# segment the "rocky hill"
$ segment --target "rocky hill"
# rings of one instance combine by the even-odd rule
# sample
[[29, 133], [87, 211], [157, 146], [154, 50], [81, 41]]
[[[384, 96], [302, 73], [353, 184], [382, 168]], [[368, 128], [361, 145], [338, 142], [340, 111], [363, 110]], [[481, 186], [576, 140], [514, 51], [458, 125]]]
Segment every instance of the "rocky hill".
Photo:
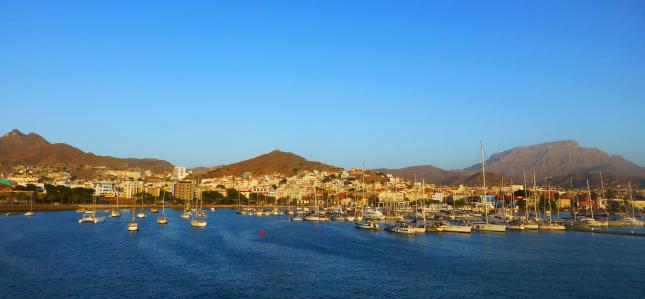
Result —
[[85, 152], [79, 149], [64, 143], [51, 143], [39, 135], [35, 133], [24, 134], [18, 130], [13, 130], [0, 138], [0, 163], [7, 166], [14, 165], [41, 166], [80, 166], [103, 167], [111, 169], [136, 169], [159, 171], [168, 171], [172, 169], [173, 165], [166, 161], [149, 158], [140, 159], [130, 158], [118, 158], [107, 156], [101, 156]]
[[307, 171], [319, 170], [320, 171], [334, 171], [340, 168], [314, 161], [310, 161], [293, 153], [275, 150], [271, 152], [254, 158], [235, 163], [212, 168], [205, 176], [208, 177], [216, 177], [232, 175], [238, 176], [245, 172], [249, 172], [253, 175], [268, 175], [278, 173], [287, 176], [298, 174]]

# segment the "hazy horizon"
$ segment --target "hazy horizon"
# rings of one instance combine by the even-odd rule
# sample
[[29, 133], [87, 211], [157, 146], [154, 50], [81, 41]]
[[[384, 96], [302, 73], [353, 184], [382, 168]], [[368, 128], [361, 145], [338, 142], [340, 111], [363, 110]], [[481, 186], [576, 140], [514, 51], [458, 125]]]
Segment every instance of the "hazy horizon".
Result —
[[645, 4], [641, 1], [412, 1], [404, 3], [375, 1], [189, 3], [129, 2], [35, 2], [0, 2], [0, 103], [5, 111], [0, 127], [2, 134], [16, 128], [26, 133], [34, 131], [51, 142], [62, 142], [99, 155], [158, 158], [186, 167], [222, 165], [248, 159], [278, 148], [314, 160], [347, 168], [360, 166], [364, 160], [369, 168], [396, 168], [428, 164], [447, 169], [460, 169], [479, 162], [479, 140], [484, 140], [488, 155], [515, 147], [559, 140], [577, 140], [581, 146], [598, 148], [610, 154], [618, 154], [639, 165], [645, 165], [645, 122], [641, 119], [645, 106]]

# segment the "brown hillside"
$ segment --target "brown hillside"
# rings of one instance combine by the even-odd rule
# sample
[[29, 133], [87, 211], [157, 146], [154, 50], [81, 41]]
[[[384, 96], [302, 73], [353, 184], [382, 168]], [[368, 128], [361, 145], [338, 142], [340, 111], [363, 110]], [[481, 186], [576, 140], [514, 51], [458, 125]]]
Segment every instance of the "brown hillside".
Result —
[[306, 160], [305, 158], [289, 152], [284, 152], [276, 150], [269, 153], [261, 155], [251, 159], [227, 165], [219, 166], [210, 171], [205, 175], [208, 177], [216, 177], [232, 175], [238, 176], [245, 172], [250, 172], [254, 175], [268, 175], [276, 173], [288, 176], [298, 174], [307, 171], [319, 170], [320, 171], [334, 171], [340, 168], [319, 162]]
[[110, 169], [125, 169], [136, 168], [155, 171], [167, 171], [172, 169], [172, 164], [166, 161], [154, 159], [138, 159], [130, 158], [124, 159], [107, 156], [100, 156], [90, 153], [86, 153], [79, 149], [63, 143], [58, 143], [54, 144], [50, 143], [42, 137], [35, 133], [24, 134], [18, 130], [13, 130], [0, 138], [0, 163], [7, 165], [24, 165], [35, 166], [56, 165], [79, 166], [93, 166], [91, 167], [103, 166]]

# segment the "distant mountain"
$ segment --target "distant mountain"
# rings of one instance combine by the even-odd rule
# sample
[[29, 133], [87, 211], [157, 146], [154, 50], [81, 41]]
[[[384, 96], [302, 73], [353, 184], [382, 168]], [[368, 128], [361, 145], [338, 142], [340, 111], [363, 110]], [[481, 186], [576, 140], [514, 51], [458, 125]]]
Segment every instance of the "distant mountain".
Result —
[[[551, 177], [551, 185], [585, 187], [588, 179], [592, 187], [600, 185], [599, 170], [603, 175], [603, 180], [607, 186], [623, 185], [630, 181], [636, 186], [645, 186], [645, 169], [617, 155], [610, 155], [596, 148], [581, 148], [576, 141], [558, 141], [523, 147], [518, 147], [502, 152], [494, 154], [486, 161], [487, 185], [499, 185], [502, 175], [506, 184], [513, 178], [514, 183], [523, 183], [524, 170], [529, 178], [535, 172], [539, 185], [543, 182], [544, 177]], [[481, 164], [479, 163], [465, 169], [457, 171], [446, 170], [430, 165], [408, 167], [399, 169], [382, 169], [376, 170], [409, 179], [414, 179], [415, 173], [418, 180], [423, 179], [429, 183], [450, 185], [469, 184], [481, 184]]]
[[[532, 146], [518, 147], [500, 153], [492, 154], [486, 163], [487, 170], [521, 179], [524, 171], [531, 173], [535, 172], [538, 178], [549, 176], [553, 177], [581, 173], [586, 173], [602, 171], [603, 174], [638, 178], [645, 178], [645, 169], [617, 155], [610, 155], [596, 148], [588, 148], [580, 147], [576, 141], [570, 140], [544, 143]], [[481, 169], [481, 164], [475, 164], [464, 171], [475, 171]]]
[[148, 158], [143, 159], [127, 158], [124, 159], [106, 156], [99, 156], [92, 153], [86, 153], [79, 149], [63, 143], [58, 143], [52, 144], [38, 134], [34, 133], [25, 134], [15, 129], [0, 138], [0, 162], [4, 165], [18, 165], [41, 166], [49, 165], [86, 166], [96, 167], [101, 166], [112, 169], [129, 169], [136, 168], [145, 170], [160, 171], [172, 170], [173, 165], [166, 161]]
[[258, 156], [254, 158], [232, 164], [214, 167], [206, 175], [206, 177], [216, 177], [232, 175], [238, 176], [245, 172], [251, 172], [252, 175], [268, 175], [276, 173], [289, 176], [297, 174], [306, 171], [320, 170], [321, 171], [332, 171], [340, 169], [340, 168], [319, 162], [306, 160], [305, 158], [289, 152], [284, 152], [277, 150], [272, 151], [272, 152]]

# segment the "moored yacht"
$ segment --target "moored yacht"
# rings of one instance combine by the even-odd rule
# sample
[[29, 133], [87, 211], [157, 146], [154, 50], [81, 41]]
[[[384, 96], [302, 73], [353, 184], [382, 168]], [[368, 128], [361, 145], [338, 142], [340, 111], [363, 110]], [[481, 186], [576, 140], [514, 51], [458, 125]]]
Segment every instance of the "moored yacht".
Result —
[[471, 233], [472, 229], [472, 227], [469, 223], [461, 221], [449, 221], [447, 224], [443, 225], [442, 230], [442, 232], [465, 233]]
[[476, 222], [478, 223], [473, 223], [473, 229], [474, 229], [481, 232], [505, 232], [507, 227], [503, 224], [497, 224], [482, 222]]
[[525, 229], [524, 222], [520, 220], [512, 220], [506, 223], [506, 228], [510, 230], [523, 230]]
[[380, 228], [379, 224], [376, 221], [368, 219], [362, 219], [362, 220], [355, 222], [356, 227], [362, 229], [366, 229], [379, 230]]
[[134, 206], [130, 212], [131, 216], [131, 219], [127, 226], [127, 230], [130, 231], [138, 231], [138, 222], [135, 221], [134, 212]]
[[473, 229], [482, 232], [505, 232], [507, 227], [503, 224], [495, 224], [489, 222], [489, 215], [488, 208], [489, 204], [486, 195], [486, 184], [484, 151], [483, 140], [480, 144], [481, 159], [482, 169], [483, 193], [481, 199], [484, 204], [485, 212], [485, 222], [479, 222], [473, 223]]
[[542, 230], [549, 230], [554, 231], [565, 230], [565, 227], [562, 222], [558, 221], [545, 221], [539, 225], [539, 229]]
[[383, 213], [377, 209], [369, 206], [366, 206], [364, 209], [363, 214], [363, 218], [375, 220], [383, 220], [386, 218], [384, 214], [383, 216]]
[[95, 213], [84, 213], [81, 219], [78, 220], [78, 223], [99, 223], [98, 218]]
[[291, 222], [292, 221], [303, 221], [303, 217], [299, 214], [295, 214], [290, 217]]
[[128, 231], [138, 231], [138, 222], [134, 221], [132, 221], [128, 223], [127, 228]]
[[207, 225], [207, 223], [205, 219], [201, 219], [195, 218], [196, 219], [192, 219], [191, 222], [190, 221], [192, 227], [200, 227], [200, 228], [208, 226]]

